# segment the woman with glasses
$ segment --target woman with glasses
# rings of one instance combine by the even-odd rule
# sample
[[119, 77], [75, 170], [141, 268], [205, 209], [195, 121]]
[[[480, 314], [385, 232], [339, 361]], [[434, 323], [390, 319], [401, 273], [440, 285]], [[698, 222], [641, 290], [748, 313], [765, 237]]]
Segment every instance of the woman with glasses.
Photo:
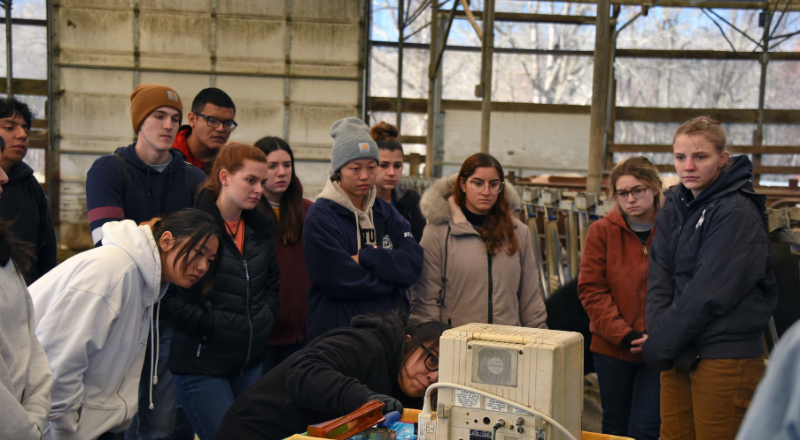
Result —
[[419, 243], [422, 236], [426, 221], [420, 210], [420, 194], [413, 190], [400, 188], [398, 185], [403, 173], [403, 162], [404, 154], [402, 145], [398, 140], [398, 128], [385, 122], [380, 122], [370, 127], [370, 135], [375, 141], [379, 149], [380, 159], [375, 185], [377, 197], [389, 203], [409, 222], [414, 239]]
[[242, 440], [281, 439], [306, 431], [309, 425], [324, 422], [349, 414], [365, 403], [376, 400], [385, 403], [384, 412], [400, 411], [404, 408], [421, 408], [425, 389], [438, 380], [439, 337], [447, 327], [439, 322], [430, 322], [416, 326], [404, 325], [404, 318], [394, 314], [380, 316], [364, 315], [353, 318], [351, 326], [329, 331], [273, 369], [240, 396], [226, 414], [216, 440]]
[[657, 235], [653, 241], [650, 261], [646, 310], [648, 337], [641, 350], [648, 365], [661, 372], [661, 440], [683, 439], [733, 439], [765, 369], [763, 333], [777, 304], [777, 287], [771, 257], [770, 243], [764, 221], [766, 196], [754, 192], [753, 185], [753, 164], [745, 154], [730, 159], [725, 133], [719, 122], [707, 117], [697, 117], [678, 127], [673, 140], [673, 160], [681, 183], [667, 191], [665, 203], [656, 220]]
[[657, 168], [645, 157], [632, 157], [617, 165], [612, 172], [609, 181], [609, 194], [618, 202], [608, 215], [592, 224], [588, 232], [582, 255], [579, 278], [578, 293], [590, 320], [590, 329], [593, 334], [591, 348], [598, 378], [603, 408], [602, 433], [630, 437], [640, 440], [658, 439], [660, 423], [659, 404], [660, 381], [658, 373], [647, 367], [641, 354], [641, 347], [647, 338], [645, 316], [649, 248], [655, 234], [655, 219], [663, 200], [660, 177]]
[[539, 281], [530, 232], [527, 226], [512, 216], [506, 194], [515, 190], [505, 183], [502, 167], [494, 157], [483, 152], [467, 158], [457, 176], [439, 180], [424, 194], [421, 204], [422, 211], [428, 221], [421, 244], [425, 251], [423, 271], [419, 280], [412, 288], [412, 323], [436, 320], [455, 326], [477, 322], [541, 328], [546, 328], [546, 309], [539, 292]]

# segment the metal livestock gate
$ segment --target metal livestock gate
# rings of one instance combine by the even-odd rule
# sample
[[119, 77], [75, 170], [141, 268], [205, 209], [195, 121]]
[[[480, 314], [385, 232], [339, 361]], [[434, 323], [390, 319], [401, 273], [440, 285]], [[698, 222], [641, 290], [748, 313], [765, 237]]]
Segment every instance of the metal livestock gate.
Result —
[[334, 120], [349, 116], [364, 116], [363, 99], [367, 75], [365, 30], [369, 17], [369, 3], [364, 0], [58, 0], [48, 2], [49, 81], [47, 118], [50, 123], [49, 140], [48, 185], [62, 244], [70, 248], [91, 248], [86, 213], [85, 182], [87, 171], [95, 159], [135, 140], [130, 124], [129, 95], [138, 83], [156, 83], [171, 86], [181, 95], [186, 115], [190, 110], [192, 98], [203, 88], [214, 86], [226, 91], [236, 103], [238, 128], [230, 140], [249, 143], [269, 134], [285, 138], [294, 149], [298, 172], [308, 196], [315, 197], [330, 172], [330, 126]]

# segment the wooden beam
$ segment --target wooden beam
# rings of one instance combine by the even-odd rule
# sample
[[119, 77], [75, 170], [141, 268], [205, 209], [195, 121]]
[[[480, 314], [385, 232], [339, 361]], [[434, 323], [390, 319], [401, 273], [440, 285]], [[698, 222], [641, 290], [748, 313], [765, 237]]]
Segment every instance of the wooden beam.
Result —
[[[627, 58], [671, 59], [698, 59], [721, 60], [758, 60], [762, 57], [762, 52], [739, 52], [707, 50], [667, 50], [663, 49], [659, 50], [655, 49], [651, 50], [633, 49], [616, 49], [616, 57]], [[769, 52], [770, 61], [782, 60], [785, 61], [793, 61], [800, 60], [800, 52]]]
[[[672, 145], [638, 144], [608, 144], [608, 151], [613, 153], [617, 152], [622, 153], [672, 153]], [[800, 146], [763, 146], [759, 147], [749, 146], [730, 146], [731, 153], [740, 154], [800, 154]]]
[[[705, 109], [667, 108], [625, 107], [617, 107], [617, 120], [648, 122], [664, 122], [681, 123], [700, 115], [707, 115], [723, 123], [756, 123], [759, 111], [755, 109]], [[783, 124], [800, 124], [800, 110], [772, 109], [766, 109], [764, 123]]]
[[33, 139], [29, 140], [29, 148], [34, 149], [43, 149], [47, 148], [47, 140], [45, 139]]
[[47, 19], [34, 19], [16, 18], [12, 17], [11, 20], [12, 25], [19, 25], [38, 26], [47, 27]]
[[[595, 24], [597, 18], [593, 16], [577, 16], [565, 15], [543, 14], [515, 13], [502, 12], [495, 12], [495, 21], [512, 22], [543, 23], [574, 24], [578, 25], [589, 24]], [[455, 14], [455, 18], [467, 18], [466, 13], [459, 9]], [[482, 20], [482, 11], [472, 11], [472, 13], [477, 20]]]
[[[675, 108], [627, 107], [616, 107], [616, 121], [627, 121], [681, 123], [699, 115], [708, 115], [724, 123], [757, 123], [757, 109], [697, 109]], [[538, 104], [518, 102], [492, 102], [492, 111], [509, 112], [550, 113], [575, 114], [590, 114], [590, 106], [551, 104]], [[800, 124], [800, 110], [776, 109], [766, 109], [765, 114], [765, 123], [778, 124]], [[482, 101], [448, 100], [442, 100], [442, 110], [461, 110], [480, 111]], [[396, 98], [380, 97], [369, 97], [370, 107], [373, 111], [390, 112], [396, 112]], [[411, 113], [425, 113], [427, 109], [427, 99], [403, 99], [403, 106], [404, 112]]]
[[[590, 114], [590, 106], [552, 104], [538, 104], [515, 102], [492, 102], [492, 111], [509, 112], [561, 113], [566, 114]], [[442, 100], [442, 110], [467, 110], [480, 111], [481, 107], [481, 101]], [[396, 112], [396, 98], [378, 97], [369, 97], [371, 111], [390, 112]], [[403, 111], [409, 113], [425, 113], [427, 110], [427, 99], [407, 99], [403, 98]]]
[[[774, 9], [776, 1], [772, 0], [766, 1], [707, 1], [693, 2], [689, 0], [662, 0], [657, 3], [658, 7], [706, 8], [725, 9], [749, 9], [762, 10], [766, 8]], [[611, 0], [612, 4], [639, 6], [647, 6], [652, 7], [654, 3], [652, 0]], [[567, 3], [596, 3], [596, 0], [558, 0]], [[800, 5], [793, 3], [789, 6], [788, 10], [794, 11], [800, 10]], [[781, 10], [787, 1], [783, 0], [778, 2]]]
[[[21, 79], [13, 78], [13, 90], [15, 95], [30, 95], [47, 96], [47, 80]], [[0, 93], [6, 93], [6, 80], [3, 76], [0, 80]]]
[[[800, 167], [796, 166], [760, 166], [758, 167], [754, 167], [753, 172], [754, 175], [770, 174], [793, 175], [800, 175]], [[675, 169], [673, 165], [656, 164], [655, 165], [659, 172], [676, 173]]]
[[[706, 50], [681, 50], [659, 49], [616, 49], [615, 56], [622, 58], [667, 59], [691, 59], [698, 60], [702, 59], [715, 60], [759, 60], [763, 52], [741, 52]], [[541, 56], [594, 56], [592, 51], [565, 50], [559, 49], [541, 49], [519, 48], [498, 47], [493, 50], [497, 53], [517, 54]], [[770, 61], [800, 61], [800, 52], [770, 52]], [[447, 45], [444, 50], [458, 52], [480, 52], [481, 48], [476, 46]], [[399, 46], [398, 42], [380, 41], [371, 41], [372, 47], [386, 47], [395, 48]], [[428, 45], [419, 43], [403, 43], [404, 48], [412, 50], [429, 50]]]
[[426, 144], [426, 136], [418, 136], [400, 135], [397, 140], [402, 144]]

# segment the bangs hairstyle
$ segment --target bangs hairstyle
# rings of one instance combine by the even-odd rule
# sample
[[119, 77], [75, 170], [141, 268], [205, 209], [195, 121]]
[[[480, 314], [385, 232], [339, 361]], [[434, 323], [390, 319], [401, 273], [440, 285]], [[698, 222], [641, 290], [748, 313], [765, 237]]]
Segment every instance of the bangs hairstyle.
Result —
[[250, 145], [239, 143], [229, 143], [221, 148], [214, 162], [214, 165], [208, 179], [203, 188], [211, 191], [218, 198], [222, 188], [222, 184], [220, 180], [220, 172], [224, 169], [233, 174], [240, 170], [244, 165], [245, 160], [263, 163], [267, 162], [265, 154], [259, 149]]
[[433, 351], [439, 348], [439, 339], [445, 330], [449, 330], [450, 326], [440, 321], [431, 321], [416, 325], [406, 325], [406, 334], [411, 337], [409, 341], [405, 346], [403, 350], [403, 364], [417, 348], [422, 346], [429, 351]]
[[32, 120], [34, 119], [35, 115], [33, 111], [29, 106], [29, 105], [15, 97], [9, 98], [0, 98], [0, 119], [11, 118], [18, 116], [22, 117], [27, 126], [26, 131], [31, 129]]
[[[519, 249], [519, 243], [514, 231], [515, 226], [512, 219], [508, 202], [505, 194], [501, 192], [491, 209], [485, 222], [481, 229], [480, 234], [486, 244], [487, 252], [492, 255], [496, 255], [505, 244], [507, 254], [512, 255]], [[461, 168], [453, 188], [453, 193], [456, 203], [463, 209], [466, 205], [466, 196], [459, 183], [465, 182], [465, 187], [470, 190], [466, 180], [472, 176], [477, 168], [488, 167], [494, 168], [498, 173], [500, 181], [504, 183], [504, 174], [501, 164], [492, 156], [485, 153], [477, 153], [466, 159]]]
[[[673, 146], [676, 140], [680, 135], [697, 136], [701, 136], [713, 145], [717, 153], [721, 154], [725, 151], [729, 151], [727, 143], [727, 137], [725, 132], [720, 123], [708, 116], [699, 116], [689, 120], [683, 124], [677, 129], [673, 138]], [[721, 171], [726, 171], [732, 163], [732, 158], [729, 158], [728, 162], [724, 165]]]
[[190, 259], [190, 253], [192, 249], [204, 247], [212, 237], [216, 237], [219, 243], [215, 259], [202, 279], [202, 294], [205, 295], [212, 287], [221, 260], [222, 242], [222, 236], [211, 215], [201, 210], [190, 208], [185, 208], [157, 221], [152, 227], [154, 237], [157, 243], [163, 234], [168, 231], [172, 233], [173, 238], [178, 242], [184, 241], [176, 257], [176, 261], [181, 260], [180, 268], [182, 272], [199, 257], [197, 253]]
[[397, 127], [386, 122], [381, 121], [370, 128], [370, 135], [377, 145], [380, 150], [395, 151], [399, 151], [403, 154], [403, 149], [402, 145], [398, 140], [399, 131]]
[[303, 203], [303, 191], [302, 186], [295, 172], [295, 160], [291, 148], [283, 139], [276, 137], [265, 137], [255, 142], [255, 147], [261, 150], [267, 156], [274, 151], [282, 150], [287, 152], [291, 160], [291, 177], [288, 187], [281, 197], [280, 202], [280, 218], [279, 220], [265, 196], [260, 200], [258, 206], [265, 215], [278, 225], [276, 238], [285, 244], [298, 242], [301, 238], [304, 220]]
[[662, 181], [656, 167], [645, 156], [638, 156], [629, 158], [617, 164], [614, 168], [609, 178], [608, 195], [610, 199], [616, 191], [616, 183], [619, 178], [625, 175], [629, 175], [634, 177], [653, 190], [654, 194], [654, 206], [657, 212], [663, 205]]

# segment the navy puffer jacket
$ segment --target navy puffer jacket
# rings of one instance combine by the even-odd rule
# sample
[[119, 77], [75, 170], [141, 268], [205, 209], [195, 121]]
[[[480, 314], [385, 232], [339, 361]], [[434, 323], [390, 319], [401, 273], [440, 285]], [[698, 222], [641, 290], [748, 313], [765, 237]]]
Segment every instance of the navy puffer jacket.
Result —
[[[204, 297], [196, 290], [189, 292], [173, 288], [162, 301], [161, 317], [175, 328], [169, 355], [169, 369], [174, 374], [197, 374], [213, 376], [228, 376], [261, 364], [276, 318], [279, 301], [279, 272], [272, 233], [274, 225], [263, 213], [256, 209], [242, 211], [245, 231], [244, 255], [240, 254], [229, 234], [223, 234], [221, 261], [213, 287]], [[214, 217], [220, 230], [226, 231], [223, 220], [212, 193], [204, 189], [198, 197], [196, 208], [206, 211]], [[194, 288], [203, 284], [201, 279]]]
[[650, 367], [662, 371], [668, 370], [674, 366], [689, 368], [698, 356], [702, 359], [739, 359], [756, 357], [764, 354], [763, 331], [777, 304], [777, 288], [773, 269], [769, 238], [764, 224], [765, 196], [754, 193], [752, 182], [752, 163], [745, 155], [733, 158], [733, 165], [696, 198], [692, 199], [692, 193], [681, 184], [670, 189], [666, 194], [666, 202], [656, 218], [656, 235], [652, 243], [649, 266], [646, 312], [648, 339], [643, 346], [643, 356]]

